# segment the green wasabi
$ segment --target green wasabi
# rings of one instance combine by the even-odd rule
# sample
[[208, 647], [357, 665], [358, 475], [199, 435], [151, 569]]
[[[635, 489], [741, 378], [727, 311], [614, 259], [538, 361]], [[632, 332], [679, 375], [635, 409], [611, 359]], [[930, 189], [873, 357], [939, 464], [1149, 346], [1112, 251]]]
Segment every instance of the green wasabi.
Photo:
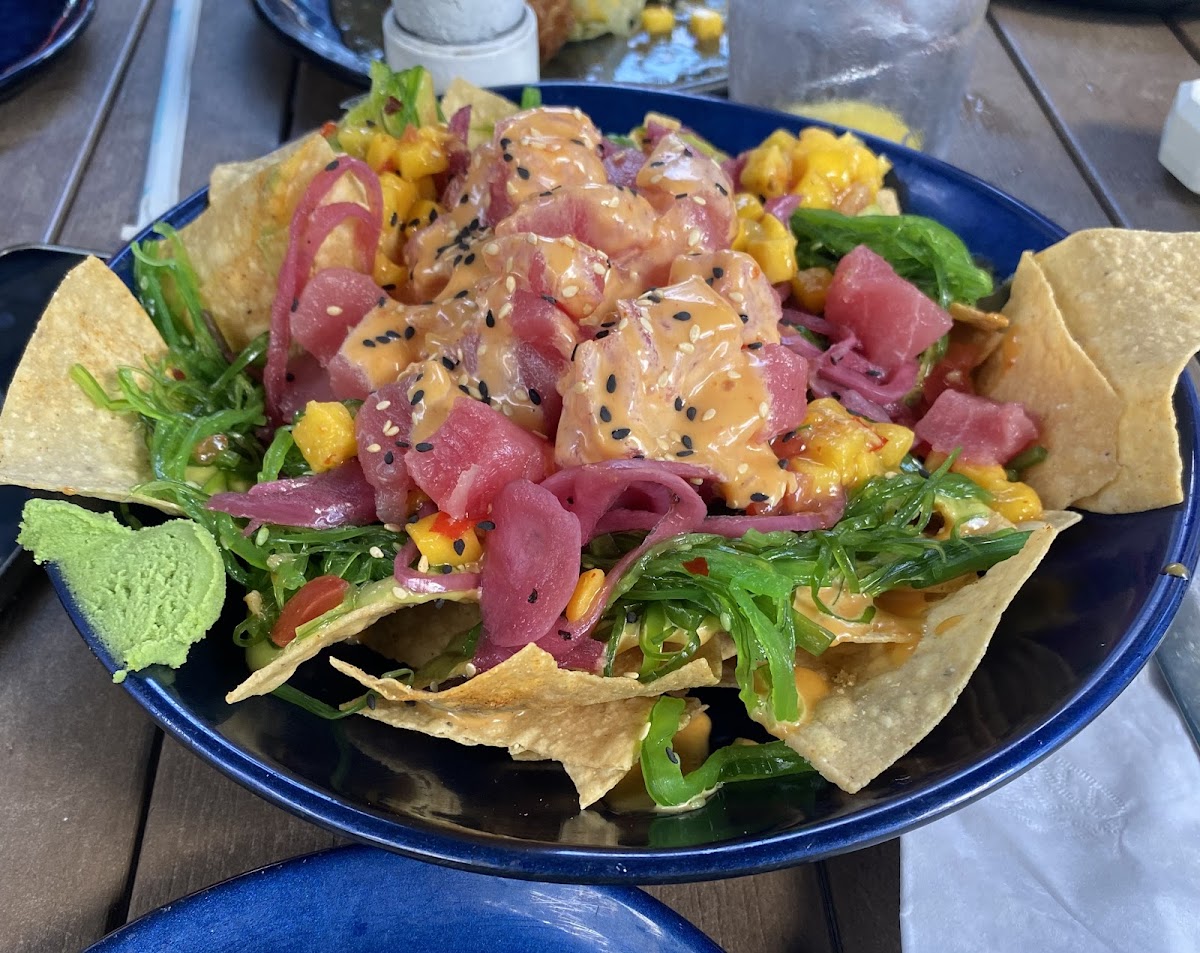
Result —
[[55, 562], [85, 618], [91, 623], [104, 646], [122, 666], [113, 676], [115, 682], [123, 681], [126, 674], [159, 663], [177, 669], [185, 660], [190, 646], [201, 639], [217, 620], [225, 600], [225, 572], [220, 552], [210, 533], [191, 520], [176, 520], [135, 531], [119, 523], [111, 514], [93, 512], [67, 502], [35, 499], [25, 505], [18, 542], [33, 553], [36, 563]]

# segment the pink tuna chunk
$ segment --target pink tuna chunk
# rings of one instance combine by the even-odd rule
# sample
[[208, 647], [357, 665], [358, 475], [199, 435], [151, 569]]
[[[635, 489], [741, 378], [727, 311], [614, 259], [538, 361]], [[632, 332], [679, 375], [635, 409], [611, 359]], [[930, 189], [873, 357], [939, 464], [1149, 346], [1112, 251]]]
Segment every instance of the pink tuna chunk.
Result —
[[1001, 403], [986, 397], [949, 390], [941, 393], [924, 417], [914, 428], [917, 437], [929, 444], [933, 450], [945, 453], [961, 448], [960, 460], [967, 463], [982, 464], [1005, 463], [1038, 437], [1038, 428], [1020, 403]]

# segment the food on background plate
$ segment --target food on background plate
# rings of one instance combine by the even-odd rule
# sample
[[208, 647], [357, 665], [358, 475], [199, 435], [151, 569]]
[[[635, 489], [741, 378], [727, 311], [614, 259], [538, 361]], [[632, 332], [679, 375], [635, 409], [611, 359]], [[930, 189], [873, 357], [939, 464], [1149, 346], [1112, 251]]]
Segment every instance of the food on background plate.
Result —
[[[110, 638], [120, 665], [171, 664], [209, 628], [214, 557], [245, 595], [246, 616], [233, 633], [253, 672], [231, 676], [230, 704], [270, 691], [323, 717], [363, 716], [440, 737], [563, 764], [585, 806], [642, 784], [659, 809], [696, 807], [721, 784], [814, 770], [853, 793], [903, 755], [947, 714], [985, 651], [1002, 613], [1060, 532], [1077, 518], [1066, 505], [1121, 512], [1179, 500], [1179, 461], [1169, 394], [1200, 330], [1200, 310], [1178, 267], [1197, 237], [1088, 232], [1023, 260], [1003, 314], [979, 308], [993, 283], [954, 234], [931, 220], [897, 213], [886, 161], [850, 134], [778, 132], [739, 157], [654, 113], [627, 135], [600, 132], [579, 110], [516, 103], [458, 84], [437, 104], [424, 72], [375, 68], [372, 91], [337, 124], [263, 159], [217, 170], [207, 211], [185, 228], [135, 246], [134, 295], [94, 259], [68, 276], [30, 344], [0, 420], [0, 480], [182, 512], [206, 547], [174, 538], [179, 521], [135, 531], [48, 503], [30, 504], [21, 540], [43, 561], [57, 562], [84, 607], [103, 601], [103, 558], [85, 574], [76, 567], [111, 544], [125, 573], [175, 573], [194, 605], [156, 654]], [[376, 667], [326, 656], [349, 681], [337, 709], [288, 683], [298, 667], [351, 638], [379, 654]], [[702, 753], [713, 724], [694, 690], [735, 692], [762, 735]], [[1158, 316], [1151, 373], [1130, 335], [1142, 310]], [[64, 549], [61, 525], [104, 526]], [[103, 633], [119, 610], [87, 612]]]

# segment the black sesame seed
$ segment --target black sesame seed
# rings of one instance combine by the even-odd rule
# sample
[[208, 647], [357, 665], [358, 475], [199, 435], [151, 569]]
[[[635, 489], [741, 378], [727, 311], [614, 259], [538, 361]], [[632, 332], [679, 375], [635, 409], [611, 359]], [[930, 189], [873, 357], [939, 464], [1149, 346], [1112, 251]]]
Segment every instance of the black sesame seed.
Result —
[[680, 458], [687, 457], [693, 455], [694, 451], [689, 449], [687, 449], [676, 452], [675, 456]]
[[468, 225], [467, 228], [468, 231], [474, 231], [479, 229], [481, 224], [479, 217], [474, 217]]
[[599, 411], [599, 415], [602, 422], [606, 423], [610, 423], [612, 419], [612, 415], [607, 406], [602, 405]]
[[452, 265], [456, 267], [462, 262], [463, 258], [463, 254], [457, 254], [453, 260]]
[[668, 759], [674, 764], [678, 765], [680, 762], [679, 756], [672, 747], [668, 746], [665, 749], [665, 753]]
[[401, 338], [401, 332], [395, 329], [389, 329], [386, 333], [386, 337], [393, 340]]
[[415, 406], [420, 403], [423, 398], [425, 393], [423, 389], [419, 389], [414, 392], [410, 399], [410, 403]]
[[635, 452], [631, 455], [633, 459], [639, 459], [637, 460], [645, 459], [645, 454], [641, 452]]
[[785, 442], [789, 441], [793, 439], [797, 436], [797, 430], [791, 430], [784, 434], [781, 441]]
[[433, 444], [429, 442], [420, 442], [415, 445], [414, 449], [418, 452], [422, 453], [430, 451], [433, 449]]
[[293, 298], [291, 305], [291, 311], [293, 312], [297, 311], [299, 306], [299, 302], [298, 298]]
[[753, 350], [757, 350], [763, 347], [763, 342], [752, 342], [747, 345], [748, 349]]
[[418, 218], [414, 218], [409, 220], [407, 224], [408, 227], [415, 228], [421, 224], [421, 220]]
[[682, 397], [677, 397], [674, 402], [674, 409], [677, 411], [682, 411], [684, 408], [684, 402]]
[[690, 158], [694, 157], [694, 153], [689, 148], [685, 147], [683, 150], [683, 157]]
[[488, 385], [486, 381], [480, 379], [478, 386], [481, 400], [486, 403], [490, 403], [490, 394]]
[[387, 296], [381, 296], [377, 301], [377, 306], [382, 307], [386, 305], [389, 300]]
[[627, 427], [617, 428], [612, 430], [611, 433], [612, 438], [618, 440], [624, 439], [630, 435], [631, 430]]
[[742, 323], [745, 324], [749, 322], [749, 316], [743, 313], [739, 313], [739, 317]]
[[598, 332], [595, 336], [595, 340], [601, 340], [607, 337], [611, 332], [606, 329]]
[[376, 344], [375, 340], [368, 338], [362, 341], [363, 346], [370, 348], [375, 348]]
[[395, 441], [395, 446], [400, 449], [407, 449], [411, 446], [408, 441], [400, 440]]
[[722, 196], [728, 196], [728, 191], [719, 183], [714, 183], [715, 187]]
[[724, 269], [716, 265], [712, 270], [712, 274], [714, 278], [719, 279], [724, 278]]
[[458, 389], [465, 394], [471, 397], [471, 392], [470, 387], [464, 384], [459, 384]]
[[542, 294], [541, 298], [545, 301], [552, 304], [556, 304], [556, 300], [553, 295], [546, 294]]
[[[434, 222], [438, 219], [438, 213], [437, 209], [431, 209], [429, 215], [429, 221], [431, 225]], [[464, 195], [462, 199], [464, 203], [467, 201], [467, 196]]]
[[457, 555], [462, 556], [465, 550], [465, 541], [462, 539], [455, 539], [452, 545], [454, 550]]
[[457, 367], [457, 363], [451, 358], [447, 356], [443, 356], [441, 359], [442, 365], [448, 370], [453, 370]]
[[367, 707], [371, 710], [375, 710], [377, 705], [377, 695], [373, 692], [369, 692], [367, 696]]
[[686, 415], [689, 421], [694, 421], [697, 416], [697, 408], [693, 406], [687, 408]]
[[542, 404], [542, 399], [540, 393], [534, 388], [529, 388], [527, 393], [532, 404], [536, 406]]
[[490, 531], [495, 529], [495, 523], [490, 520], [483, 520], [476, 524], [477, 528], [484, 531]]
[[502, 157], [505, 162], [509, 162], [513, 161], [513, 157], [509, 152], [505, 152]]
[[865, 372], [867, 376], [874, 378], [881, 378], [883, 375], [883, 371], [879, 369], [875, 368], [868, 368]]
[[683, 446], [687, 449], [693, 449], [693, 443], [692, 438], [688, 435], [683, 435], [681, 438], [681, 442]]
[[571, 142], [580, 146], [584, 148], [585, 144], [581, 139], [577, 138], [571, 138]]
[[454, 295], [454, 299], [461, 299], [467, 297], [468, 293], [468, 289], [463, 289]]
[[776, 462], [779, 468], [785, 470], [787, 469], [788, 461], [785, 459], [780, 459]]
[[382, 345], [390, 343], [391, 338], [385, 334], [380, 334], [382, 335], [377, 335], [375, 339], [376, 343]]
[[691, 319], [691, 312], [684, 310], [673, 313], [673, 318], [678, 321], [685, 322]]
[[507, 149], [511, 144], [511, 139], [505, 137], [500, 140], [500, 144], [503, 149]]
[[394, 462], [394, 453], [390, 450], [385, 453], [383, 458], [386, 465], [392, 465]]
[[751, 494], [751, 500], [755, 502], [765, 502], [770, 499], [767, 494], [760, 492], [756, 492]]
[[340, 161], [336, 159], [326, 165], [325, 168], [326, 171], [334, 171], [339, 167]]
[[389, 283], [381, 286], [384, 290], [389, 292], [395, 290], [396, 286], [395, 283]]
[[558, 633], [561, 638], [565, 640], [571, 640], [573, 637], [571, 631], [559, 629]]
[[655, 168], [664, 166], [665, 162], [661, 160], [656, 160], [649, 163], [650, 167]]
[[438, 599], [434, 600], [433, 605], [434, 608], [439, 610], [444, 607], [446, 601], [443, 597]]
[[527, 598], [528, 603], [532, 604], [537, 602], [538, 596], [538, 592], [535, 588], [534, 590], [532, 590]]
[[688, 195], [688, 193], [684, 192], [682, 193], [678, 193], [673, 196], [677, 200], [685, 199]]
[[606, 385], [606, 391], [611, 394], [615, 392], [617, 385], [615, 374], [611, 374], [607, 376]]
[[416, 332], [414, 327], [408, 326], [404, 329], [403, 335], [406, 340], [410, 340], [414, 337]]
[[295, 375], [288, 371], [285, 375], [285, 380], [290, 383], [295, 381]]
[[485, 323], [488, 328], [495, 328], [495, 318], [493, 313], [490, 309], [485, 316]]
[[439, 567], [442, 574], [449, 574], [453, 571], [453, 567], [448, 564], [444, 564]]
[[518, 166], [516, 170], [519, 177], [523, 180], [530, 180], [531, 174], [529, 170], [523, 167]]
[[389, 223], [391, 227], [395, 227], [399, 221], [399, 216], [397, 212], [393, 211]]
[[467, 254], [463, 261], [464, 265], [469, 265], [473, 264], [476, 258], [474, 252]]
[[626, 622], [631, 624], [636, 622], [638, 617], [635, 611], [629, 608], [626, 613], [625, 618]]

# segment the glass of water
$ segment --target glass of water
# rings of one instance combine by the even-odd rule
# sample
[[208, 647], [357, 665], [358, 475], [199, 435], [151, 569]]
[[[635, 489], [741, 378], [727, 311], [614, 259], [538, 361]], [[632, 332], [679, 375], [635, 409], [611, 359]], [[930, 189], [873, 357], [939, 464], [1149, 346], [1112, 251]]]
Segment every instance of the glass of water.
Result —
[[729, 18], [730, 96], [736, 101], [782, 109], [844, 125], [935, 152], [958, 115], [969, 72], [974, 44], [986, 13], [987, 0], [730, 0]]

